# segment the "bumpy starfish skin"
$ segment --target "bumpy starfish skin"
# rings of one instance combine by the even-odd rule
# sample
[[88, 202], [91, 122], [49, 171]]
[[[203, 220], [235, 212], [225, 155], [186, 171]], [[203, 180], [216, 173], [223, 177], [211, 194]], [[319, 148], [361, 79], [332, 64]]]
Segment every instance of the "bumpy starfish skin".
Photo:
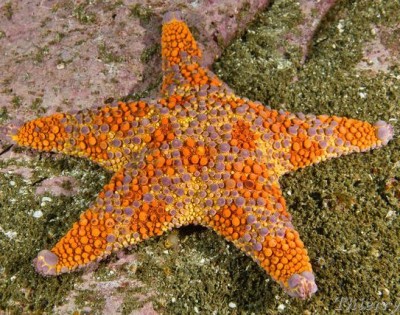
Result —
[[210, 71], [201, 66], [201, 52], [187, 26], [175, 12], [165, 16], [162, 33], [162, 63], [164, 75], [161, 98], [154, 101], [118, 102], [93, 109], [72, 113], [59, 113], [25, 123], [12, 137], [18, 144], [42, 151], [54, 151], [87, 158], [115, 173], [111, 180], [99, 194], [95, 202], [52, 249], [41, 251], [35, 260], [35, 267], [42, 275], [58, 275], [99, 260], [122, 248], [187, 224], [200, 224], [211, 228], [249, 255], [293, 297], [309, 298], [317, 289], [307, 251], [292, 224], [278, 180], [285, 173], [334, 157], [353, 152], [362, 152], [385, 145], [393, 136], [393, 127], [382, 121], [373, 124], [348, 118], [297, 114], [273, 110], [258, 103], [237, 96]]

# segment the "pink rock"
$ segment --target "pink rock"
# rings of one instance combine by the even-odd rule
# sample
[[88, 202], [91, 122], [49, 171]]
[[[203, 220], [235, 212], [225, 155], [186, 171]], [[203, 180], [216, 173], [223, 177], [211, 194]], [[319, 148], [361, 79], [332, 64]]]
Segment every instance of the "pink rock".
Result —
[[[36, 189], [36, 194], [39, 195], [43, 194], [47, 192], [55, 196], [71, 196], [77, 193], [79, 189], [79, 187], [76, 182], [74, 178], [66, 176], [59, 176], [43, 180], [40, 184]], [[66, 188], [66, 184], [67, 185], [72, 188]]]
[[[58, 4], [53, 1], [34, 0], [23, 3], [11, 2], [12, 14], [9, 19], [5, 18], [0, 20], [0, 72], [6, 76], [0, 83], [0, 104], [7, 107], [9, 116], [13, 119], [29, 120], [42, 113], [36, 109], [39, 105], [46, 114], [84, 108], [101, 104], [110, 97], [117, 99], [134, 92], [139, 92], [147, 89], [148, 84], [156, 82], [161, 75], [160, 59], [158, 53], [150, 58], [146, 64], [140, 60], [144, 51], [159, 46], [160, 29], [163, 14], [168, 11], [180, 10], [200, 43], [204, 44], [206, 64], [210, 64], [237, 33], [241, 31], [257, 12], [268, 4], [269, 0], [234, 1], [230, 0], [214, 1], [210, 0], [194, 1], [149, 1], [125, 0], [122, 5], [112, 5], [106, 2], [89, 5], [76, 3], [72, 6]], [[131, 13], [135, 5], [144, 12], [150, 12], [148, 23], [142, 21]]]
[[302, 53], [302, 57], [301, 62], [304, 63], [307, 57], [309, 49], [310, 44], [315, 33], [321, 21], [329, 10], [336, 4], [336, 0], [315, 1], [316, 0], [299, 0], [300, 11], [301, 10], [304, 17], [302, 23], [295, 28], [287, 38], [290, 44], [300, 47]]

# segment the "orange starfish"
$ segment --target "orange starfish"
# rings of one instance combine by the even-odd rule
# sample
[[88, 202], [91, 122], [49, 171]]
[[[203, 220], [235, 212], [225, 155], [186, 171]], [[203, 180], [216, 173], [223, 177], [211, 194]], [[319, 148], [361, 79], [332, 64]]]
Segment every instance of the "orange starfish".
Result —
[[178, 13], [170, 13], [165, 16], [162, 32], [162, 63], [163, 71], [162, 98], [153, 101], [119, 102], [75, 113], [60, 113], [28, 122], [14, 132], [12, 138], [17, 144], [43, 151], [54, 151], [90, 159], [115, 174], [102, 190], [94, 203], [51, 250], [41, 250], [34, 262], [36, 269], [41, 275], [56, 275], [73, 270], [99, 260], [122, 248], [161, 234], [174, 228], [189, 224], [200, 224], [212, 229], [249, 255], [293, 297], [309, 298], [317, 289], [307, 251], [292, 224], [278, 180], [282, 175], [324, 160], [353, 152], [362, 152], [385, 145], [393, 136], [393, 127], [381, 120], [375, 124], [337, 116], [293, 114], [285, 111], [273, 110], [258, 103], [237, 96], [209, 70], [201, 66], [201, 52], [187, 26], [180, 18]]

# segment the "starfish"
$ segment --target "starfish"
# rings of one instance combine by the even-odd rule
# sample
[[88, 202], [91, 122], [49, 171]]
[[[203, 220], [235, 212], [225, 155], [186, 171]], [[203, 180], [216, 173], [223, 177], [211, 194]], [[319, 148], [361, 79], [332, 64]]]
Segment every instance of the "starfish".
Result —
[[382, 120], [374, 124], [349, 118], [335, 116], [294, 114], [283, 110], [275, 110], [256, 102], [238, 96], [210, 70], [202, 66], [202, 53], [185, 22], [181, 18], [179, 12], [165, 14], [162, 30], [162, 61], [163, 79], [160, 99], [129, 102], [114, 102], [103, 106], [71, 113], [59, 113], [29, 121], [12, 131], [11, 138], [18, 145], [42, 151], [53, 151], [89, 159], [114, 173], [112, 179], [104, 187], [94, 202], [52, 249], [40, 251], [34, 261], [35, 269], [42, 275], [51, 276], [69, 272], [105, 258], [115, 251], [188, 224], [198, 224], [210, 228], [247, 254], [292, 296], [304, 299], [310, 297], [318, 290], [306, 248], [292, 224], [279, 183], [280, 177], [289, 172], [335, 157], [354, 152], [362, 152], [386, 145], [393, 136], [393, 127]]

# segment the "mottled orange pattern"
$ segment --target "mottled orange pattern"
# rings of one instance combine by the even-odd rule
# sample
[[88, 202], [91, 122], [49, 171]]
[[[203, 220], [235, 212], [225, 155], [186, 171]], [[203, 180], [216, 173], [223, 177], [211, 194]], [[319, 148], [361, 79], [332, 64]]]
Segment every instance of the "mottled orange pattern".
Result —
[[12, 136], [16, 143], [43, 151], [55, 151], [88, 158], [116, 174], [102, 190], [94, 203], [51, 250], [41, 251], [35, 261], [36, 270], [43, 275], [55, 275], [74, 270], [93, 261], [99, 260], [124, 247], [187, 224], [199, 224], [209, 227], [233, 243], [251, 257], [293, 297], [309, 298], [317, 289], [307, 251], [292, 224], [278, 180], [285, 173], [340, 155], [372, 149], [386, 144], [393, 136], [392, 127], [383, 121], [374, 124], [347, 118], [298, 114], [274, 110], [261, 104], [236, 95], [209, 70], [201, 66], [201, 52], [187, 26], [179, 17], [179, 13], [169, 13], [165, 18], [162, 33], [162, 64], [164, 76], [162, 87], [162, 98], [153, 101], [117, 102], [97, 108], [71, 113], [61, 113], [27, 122]]

